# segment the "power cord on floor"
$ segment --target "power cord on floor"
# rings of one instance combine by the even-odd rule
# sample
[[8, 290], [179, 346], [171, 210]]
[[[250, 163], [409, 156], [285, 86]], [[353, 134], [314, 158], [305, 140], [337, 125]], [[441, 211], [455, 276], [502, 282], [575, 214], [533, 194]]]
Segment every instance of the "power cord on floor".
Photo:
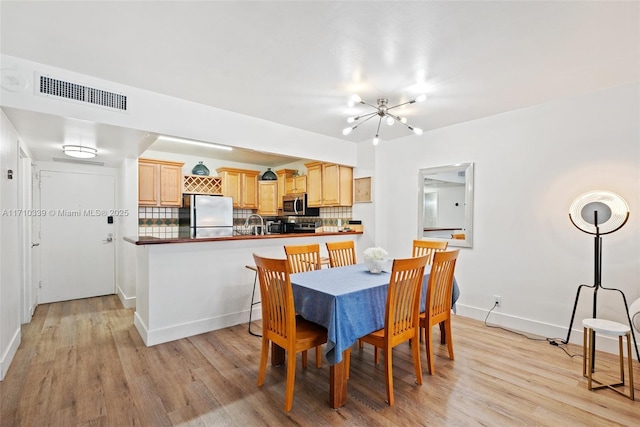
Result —
[[492, 311], [498, 306], [498, 303], [496, 302], [486, 315], [484, 322], [484, 326], [492, 328], [501, 329], [508, 332], [525, 337], [526, 338], [533, 341], [545, 341], [552, 345], [557, 347], [563, 350], [567, 356], [572, 358], [577, 356], [582, 358], [582, 354], [573, 354], [569, 353], [566, 347], [566, 342], [559, 338], [534, 338], [527, 335], [526, 334], [508, 329], [501, 326], [488, 324], [487, 320]]

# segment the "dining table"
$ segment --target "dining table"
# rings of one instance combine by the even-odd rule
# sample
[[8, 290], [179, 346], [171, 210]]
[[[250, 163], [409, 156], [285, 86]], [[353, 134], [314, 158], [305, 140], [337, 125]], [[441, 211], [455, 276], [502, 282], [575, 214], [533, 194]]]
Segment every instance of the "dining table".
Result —
[[[294, 302], [297, 314], [308, 320], [324, 326], [327, 330], [328, 338], [324, 354], [330, 366], [330, 406], [335, 409], [345, 405], [347, 396], [347, 383], [344, 354], [359, 338], [384, 327], [387, 292], [390, 279], [390, 270], [379, 273], [370, 273], [365, 264], [356, 264], [348, 266], [316, 270], [302, 273], [291, 274], [290, 278], [294, 297]], [[431, 265], [426, 265], [424, 272], [424, 280], [422, 290], [421, 311], [425, 311], [426, 291]], [[276, 346], [272, 352], [272, 365], [284, 363], [284, 351], [278, 353]], [[458, 284], [454, 278], [452, 305], [453, 309], [460, 294]]]

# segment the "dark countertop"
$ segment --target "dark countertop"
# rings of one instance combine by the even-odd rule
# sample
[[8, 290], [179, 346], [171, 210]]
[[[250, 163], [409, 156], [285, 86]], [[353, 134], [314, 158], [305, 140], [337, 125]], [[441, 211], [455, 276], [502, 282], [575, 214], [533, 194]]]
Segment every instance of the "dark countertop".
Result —
[[360, 235], [364, 232], [347, 231], [345, 232], [333, 232], [311, 233], [292, 233], [282, 234], [252, 235], [244, 235], [206, 238], [186, 238], [182, 237], [172, 238], [160, 238], [148, 236], [124, 237], [123, 239], [128, 242], [137, 245], [165, 244], [180, 243], [193, 243], [219, 241], [251, 240], [274, 239], [319, 236], [344, 235]]

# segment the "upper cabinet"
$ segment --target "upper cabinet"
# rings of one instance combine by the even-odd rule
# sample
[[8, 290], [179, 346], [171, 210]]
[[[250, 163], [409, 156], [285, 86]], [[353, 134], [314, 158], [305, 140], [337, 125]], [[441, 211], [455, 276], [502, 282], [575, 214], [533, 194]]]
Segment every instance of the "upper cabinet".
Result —
[[222, 191], [224, 196], [233, 197], [233, 208], [254, 209], [258, 209], [258, 178], [260, 171], [229, 168], [225, 167], [216, 169], [218, 175], [222, 180]]
[[288, 194], [303, 193], [307, 193], [307, 177], [303, 175], [297, 175], [298, 170], [290, 169], [283, 169], [276, 171], [278, 178], [278, 208], [282, 210], [282, 196]]
[[278, 188], [277, 205], [278, 209], [282, 209], [282, 196], [287, 194], [286, 187], [287, 181], [298, 171], [291, 169], [282, 169], [276, 171]]
[[286, 180], [285, 186], [286, 194], [305, 193], [307, 192], [307, 177], [304, 175], [300, 176], [296, 176], [288, 178]]
[[215, 177], [199, 175], [185, 175], [183, 183], [183, 194], [217, 195], [223, 195], [222, 188], [222, 179], [219, 177]]
[[138, 174], [139, 186], [138, 186], [139, 206], [145, 206], [178, 207], [182, 206], [182, 190], [183, 182], [182, 167], [185, 163], [140, 158], [138, 161]]
[[352, 206], [353, 194], [353, 171], [351, 167], [334, 164], [319, 162], [313, 162], [304, 164], [307, 168], [307, 186], [306, 190], [308, 199], [308, 204], [313, 207], [332, 206]]
[[265, 216], [276, 216], [278, 213], [278, 198], [281, 204], [281, 198], [278, 197], [278, 181], [258, 181], [258, 193], [259, 197], [258, 208], [258, 214]]

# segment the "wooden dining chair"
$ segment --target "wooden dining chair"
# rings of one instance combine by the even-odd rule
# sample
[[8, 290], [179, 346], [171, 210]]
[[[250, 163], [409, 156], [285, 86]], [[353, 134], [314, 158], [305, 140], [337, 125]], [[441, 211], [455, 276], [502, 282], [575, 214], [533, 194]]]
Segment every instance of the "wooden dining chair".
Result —
[[[439, 241], [435, 240], [413, 240], [413, 246], [412, 255], [413, 257], [425, 255], [430, 256], [427, 265], [432, 265], [434, 253], [444, 251], [448, 248], [448, 242], [443, 240]], [[445, 334], [444, 323], [440, 323], [441, 335], [441, 344], [445, 344]], [[422, 335], [421, 333], [420, 339], [422, 339]]]
[[363, 341], [375, 346], [375, 363], [379, 363], [378, 348], [384, 353], [387, 398], [390, 406], [394, 405], [392, 363], [392, 348], [407, 341], [411, 342], [417, 384], [422, 384], [422, 375], [419, 350], [419, 317], [421, 293], [424, 274], [424, 268], [429, 257], [425, 255], [421, 257], [405, 259], [395, 259], [392, 266], [386, 304], [384, 328], [362, 337]]
[[432, 263], [434, 253], [437, 252], [446, 250], [448, 246], [448, 242], [443, 240], [413, 240], [412, 257], [416, 257], [425, 255], [429, 256], [427, 263], [428, 265]]
[[462, 240], [466, 239], [466, 237], [464, 233], [453, 233], [452, 235], [451, 233], [451, 238], [454, 239], [458, 239]]
[[452, 297], [455, 266], [459, 251], [459, 250], [440, 252], [435, 253], [427, 286], [426, 296], [425, 311], [420, 314], [420, 331], [425, 328], [425, 343], [428, 367], [429, 374], [433, 375], [434, 371], [433, 342], [432, 326], [439, 324], [444, 324], [444, 332], [441, 327], [441, 333], [446, 334], [445, 342], [447, 343], [450, 361], [454, 359], [451, 324]]
[[308, 245], [285, 245], [284, 248], [289, 265], [291, 274], [321, 269], [320, 244], [310, 244]]
[[326, 242], [326, 245], [329, 257], [329, 263], [331, 268], [339, 267], [356, 264], [356, 257], [354, 241], [350, 240], [349, 241], [331, 242]]
[[302, 366], [306, 369], [307, 361], [307, 349], [316, 348], [316, 367], [321, 368], [321, 357], [320, 346], [327, 342], [327, 330], [320, 325], [307, 321], [295, 313], [293, 293], [289, 275], [289, 265], [287, 260], [264, 258], [254, 254], [254, 258], [259, 277], [262, 306], [262, 341], [261, 354], [257, 385], [262, 386], [264, 382], [270, 341], [284, 349], [287, 354], [287, 365], [285, 399], [284, 409], [287, 413], [292, 407], [297, 353], [302, 351]]

